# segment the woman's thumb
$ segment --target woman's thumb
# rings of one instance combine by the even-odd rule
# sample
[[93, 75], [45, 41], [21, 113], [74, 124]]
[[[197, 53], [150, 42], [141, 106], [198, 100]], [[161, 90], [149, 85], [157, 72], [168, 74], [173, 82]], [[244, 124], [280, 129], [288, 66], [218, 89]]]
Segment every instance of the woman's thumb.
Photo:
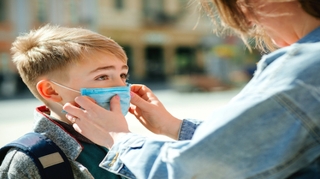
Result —
[[120, 99], [119, 95], [115, 95], [115, 96], [111, 98], [110, 103], [110, 110], [113, 111], [120, 111], [121, 113]]
[[143, 99], [138, 95], [131, 91], [130, 93], [131, 97], [131, 101], [130, 102], [134, 105], [141, 109], [143, 109], [147, 107], [148, 103], [148, 102]]

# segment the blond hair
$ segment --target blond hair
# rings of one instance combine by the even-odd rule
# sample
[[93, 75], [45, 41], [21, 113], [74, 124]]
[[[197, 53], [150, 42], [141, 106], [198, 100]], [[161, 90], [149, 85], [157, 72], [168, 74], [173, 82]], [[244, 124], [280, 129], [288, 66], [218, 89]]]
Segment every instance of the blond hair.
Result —
[[85, 54], [97, 51], [101, 51], [115, 55], [117, 58], [126, 63], [127, 61], [127, 57], [123, 49], [113, 40], [97, 33], [81, 28], [72, 28], [48, 25], [46, 25], [36, 30], [33, 30], [28, 33], [18, 37], [13, 43], [11, 50], [13, 54], [13, 60], [23, 81], [27, 86], [34, 96], [43, 101], [43, 99], [39, 94], [36, 88], [38, 81], [42, 78], [57, 78], [60, 80], [64, 80], [68, 79], [67, 72], [69, 66], [82, 60], [84, 60]]
[[[273, 43], [269, 36], [264, 32], [264, 30], [256, 26], [252, 27], [249, 24], [239, 4], [239, 0], [199, 0], [201, 6], [200, 7], [204, 9], [211, 18], [215, 26], [214, 31], [218, 33], [232, 32], [240, 36], [249, 49], [251, 41], [255, 46], [257, 48], [264, 52], [268, 51], [272, 51], [278, 48]], [[271, 2], [289, 2], [296, 1], [300, 3], [304, 11], [316, 18], [320, 19], [320, 4], [319, 0], [268, 0]], [[240, 5], [242, 5], [252, 12], [254, 12], [255, 7], [245, 1]], [[277, 15], [276, 13], [271, 15]]]

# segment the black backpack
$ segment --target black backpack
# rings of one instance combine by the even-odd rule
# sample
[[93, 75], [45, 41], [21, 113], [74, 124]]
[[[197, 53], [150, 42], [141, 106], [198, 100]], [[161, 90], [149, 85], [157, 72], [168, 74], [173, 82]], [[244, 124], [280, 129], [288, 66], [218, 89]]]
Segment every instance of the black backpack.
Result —
[[55, 179], [59, 178], [64, 179], [74, 179], [73, 174], [71, 166], [68, 159], [59, 147], [52, 141], [48, 138], [38, 133], [32, 132], [26, 134], [14, 141], [6, 145], [0, 149], [0, 164], [1, 164], [7, 153], [9, 149], [14, 147], [20, 149], [31, 158], [37, 167], [39, 171], [41, 178], [46, 179]]

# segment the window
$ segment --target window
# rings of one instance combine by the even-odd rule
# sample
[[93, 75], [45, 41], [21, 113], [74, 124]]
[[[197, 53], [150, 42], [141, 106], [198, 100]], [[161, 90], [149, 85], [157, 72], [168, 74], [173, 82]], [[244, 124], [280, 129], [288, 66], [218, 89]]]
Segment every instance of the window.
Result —
[[164, 66], [164, 52], [163, 47], [159, 46], [149, 46], [145, 48], [146, 66], [146, 80], [154, 82], [157, 81], [165, 81]]
[[37, 12], [38, 10], [37, 17], [38, 21], [41, 23], [43, 23], [47, 21], [47, 13], [46, 13], [47, 11], [46, 6], [47, 8], [46, 3], [46, 1], [42, 0], [38, 0], [38, 7]]
[[171, 23], [173, 19], [172, 18], [165, 8], [164, 0], [143, 0], [143, 4], [144, 20], [147, 25], [157, 26], [160, 25], [167, 25]]
[[121, 10], [124, 9], [124, 1], [122, 0], [114, 0], [115, 7], [117, 10]]
[[143, 0], [143, 10], [146, 16], [147, 15], [148, 15], [156, 13], [163, 13], [164, 11], [164, 4], [163, 0]]
[[6, 6], [5, 0], [0, 0], [0, 22], [4, 22], [6, 19], [6, 9], [5, 4]]
[[196, 60], [195, 53], [195, 49], [191, 47], [178, 47], [176, 50], [176, 58], [177, 74], [191, 74], [198, 73], [201, 71], [197, 65]]

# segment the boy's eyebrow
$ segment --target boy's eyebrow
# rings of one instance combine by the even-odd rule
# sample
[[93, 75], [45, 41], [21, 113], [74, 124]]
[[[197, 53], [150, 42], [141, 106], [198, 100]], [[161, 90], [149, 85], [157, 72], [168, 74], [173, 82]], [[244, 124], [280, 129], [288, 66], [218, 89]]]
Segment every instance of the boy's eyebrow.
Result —
[[[89, 72], [90, 73], [92, 73], [100, 70], [104, 70], [115, 69], [115, 66], [105, 66], [103, 67], [99, 67]], [[128, 69], [128, 66], [126, 65], [124, 65], [120, 68], [123, 69]]]

